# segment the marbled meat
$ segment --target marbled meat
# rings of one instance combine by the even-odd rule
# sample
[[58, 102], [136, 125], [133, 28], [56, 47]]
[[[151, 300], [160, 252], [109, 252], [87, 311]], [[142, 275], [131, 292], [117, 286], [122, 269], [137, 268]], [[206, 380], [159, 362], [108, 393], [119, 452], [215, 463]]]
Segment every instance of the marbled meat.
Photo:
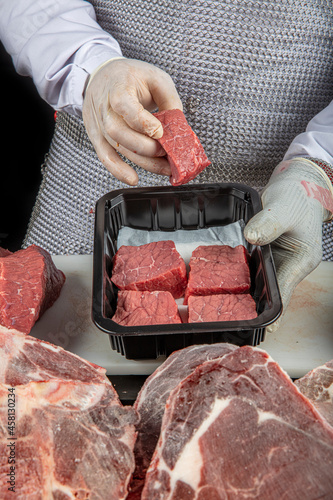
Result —
[[256, 304], [251, 295], [247, 293], [248, 294], [221, 294], [201, 296], [190, 295], [188, 301], [188, 318], [189, 323], [224, 321], [241, 321], [253, 319], [257, 317]]
[[181, 319], [178, 311], [178, 307], [171, 293], [166, 291], [156, 291], [152, 292], [144, 291], [142, 292], [125, 290], [118, 293], [117, 308], [112, 320], [121, 325], [126, 326], [151, 325], [158, 324], [168, 324], [181, 323]]
[[196, 135], [189, 125], [182, 111], [176, 109], [157, 112], [153, 114], [161, 121], [163, 128], [163, 136], [158, 140], [165, 151], [171, 168], [170, 183], [175, 186], [187, 183], [193, 179], [211, 163], [206, 156], [204, 149]]
[[302, 377], [295, 381], [295, 383], [299, 389], [308, 399], [312, 401], [314, 405], [325, 419], [333, 426], [333, 360], [332, 360], [312, 370]]
[[[1, 406], [0, 419], [0, 497], [5, 500], [15, 499], [90, 499], [120, 500], [126, 498], [128, 484], [134, 468], [134, 456], [133, 451], [136, 434], [137, 413], [132, 407], [122, 407], [116, 392], [105, 375], [105, 370], [52, 344], [19, 334], [1, 333], [0, 338], [0, 392]], [[8, 401], [12, 401], [15, 409], [15, 426], [10, 424], [8, 417]], [[15, 457], [11, 471], [8, 461], [9, 456]], [[9, 472], [14, 486], [13, 492], [7, 488], [11, 486]], [[10, 442], [13, 448], [8, 448]]]
[[187, 304], [189, 295], [208, 295], [226, 293], [231, 293], [238, 294], [250, 291], [250, 285], [249, 254], [243, 245], [239, 245], [235, 247], [224, 245], [201, 245], [194, 250], [189, 263], [190, 269], [187, 288], [186, 289], [184, 303]]
[[37, 320], [58, 298], [66, 277], [54, 264], [50, 254], [36, 245], [32, 245], [27, 248], [12, 253], [2, 249], [0, 256], [0, 331], [29, 333]]
[[201, 364], [208, 360], [219, 358], [237, 349], [236, 346], [226, 343], [218, 343], [211, 345], [197, 345], [188, 347], [177, 351], [170, 355], [165, 362], [156, 369], [153, 374], [147, 378], [136, 399], [134, 407], [139, 413], [140, 419], [137, 428], [138, 433], [134, 451], [135, 452], [136, 466], [134, 474], [130, 486], [130, 491], [128, 500], [133, 500], [140, 499], [146, 473], [159, 438], [165, 406], [170, 393], [178, 384]]
[[186, 266], [184, 261], [176, 249], [174, 242], [170, 240], [165, 240], [137, 246], [130, 246], [124, 245], [119, 248], [114, 257], [111, 281], [121, 290], [154, 291], [169, 291], [175, 299], [183, 296], [187, 282]]
[[320, 498], [331, 498], [333, 490], [333, 429], [321, 416], [314, 406], [299, 391], [284, 371], [264, 352], [264, 351], [244, 345], [219, 359], [203, 363], [173, 390], [168, 399], [162, 423], [160, 438], [147, 473], [141, 500], [215, 499], [242, 500], [253, 498], [264, 500], [312, 500]]

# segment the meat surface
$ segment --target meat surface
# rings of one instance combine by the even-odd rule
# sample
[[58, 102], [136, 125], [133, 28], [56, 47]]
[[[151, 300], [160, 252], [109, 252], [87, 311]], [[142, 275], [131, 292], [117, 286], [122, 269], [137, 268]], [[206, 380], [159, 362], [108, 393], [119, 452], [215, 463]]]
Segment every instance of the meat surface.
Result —
[[34, 324], [45, 311], [47, 309], [52, 306], [60, 294], [61, 289], [65, 281], [65, 275], [59, 270], [55, 266], [49, 253], [43, 249], [35, 245], [31, 245], [30, 247], [13, 253], [9, 253], [2, 250], [0, 258], [0, 330], [29, 334]]
[[44, 381], [55, 378], [66, 380], [75, 380], [84, 382], [103, 383], [107, 381], [105, 369], [87, 361], [76, 355], [67, 351], [60, 347], [33, 337], [18, 333], [11, 335], [7, 332], [0, 332], [0, 383], [16, 386], [22, 384], [26, 384], [31, 381]]
[[146, 472], [148, 468], [160, 434], [161, 426], [166, 403], [171, 391], [186, 377], [201, 364], [207, 360], [219, 358], [233, 351], [238, 348], [233, 345], [225, 343], [219, 343], [211, 345], [202, 345], [192, 346], [172, 353], [163, 364], [158, 367], [146, 380], [135, 401], [134, 408], [138, 411], [140, 418], [137, 428], [138, 433], [134, 451], [135, 452], [136, 466], [130, 488], [129, 500], [140, 499]]
[[332, 360], [312, 370], [301, 378], [295, 381], [295, 383], [299, 389], [308, 399], [312, 401], [315, 406], [324, 418], [333, 426], [333, 360]]
[[249, 320], [257, 317], [256, 304], [254, 300], [250, 294], [215, 294], [217, 295], [197, 296], [191, 295], [188, 300], [188, 305], [189, 323], [223, 321]]
[[160, 437], [147, 474], [142, 500], [182, 499], [237, 500], [256, 498], [263, 500], [311, 500], [331, 497], [333, 489], [333, 429], [321, 416], [312, 404], [300, 392], [283, 370], [264, 351], [244, 345], [219, 359], [204, 362], [172, 391], [167, 401]]
[[154, 291], [169, 291], [175, 299], [183, 296], [187, 282], [186, 266], [184, 261], [176, 249], [174, 242], [170, 240], [165, 240], [137, 246], [129, 246], [125, 245], [121, 246], [114, 256], [112, 276], [110, 280], [121, 290]]
[[117, 307], [116, 311], [112, 319], [117, 323], [124, 326], [131, 326], [181, 323], [181, 320], [176, 302], [170, 292], [162, 291], [149, 292], [125, 291], [120, 291], [118, 294]]
[[163, 128], [163, 136], [158, 140], [165, 151], [171, 168], [171, 172], [170, 181], [173, 186], [184, 184], [193, 179], [211, 163], [208, 159], [198, 138], [189, 125], [182, 111], [176, 109], [153, 113], [161, 121]]
[[5, 257], [9, 255], [12, 255], [12, 252], [7, 249], [6, 249], [0, 247], [0, 258], [3, 257]]
[[[132, 451], [136, 433], [124, 433], [124, 419], [132, 426], [133, 422], [128, 421], [130, 414], [116, 401], [113, 389], [106, 384], [96, 384], [54, 379], [44, 382], [32, 382], [15, 387], [16, 414], [15, 427], [11, 436], [0, 430], [1, 471], [8, 469], [8, 442], [14, 442], [16, 475], [15, 488], [16, 498], [44, 499], [49, 498], [73, 499], [78, 498], [99, 498], [117, 500], [126, 498], [129, 473], [134, 469], [134, 461]], [[0, 476], [0, 486], [1, 498], [5, 500], [12, 498], [12, 492], [8, 490], [7, 478], [4, 474]], [[6, 408], [9, 386], [0, 384], [1, 407]], [[1, 421], [3, 431], [7, 429], [6, 418], [3, 411]], [[16, 440], [8, 441], [8, 437]]]
[[[117, 500], [126, 498], [128, 482], [134, 469], [134, 456], [133, 451], [136, 434], [137, 413], [132, 407], [122, 407], [116, 392], [105, 375], [104, 369], [49, 343], [20, 334], [0, 333], [0, 340], [0, 479], [0, 497], [4, 500], [13, 499], [13, 492], [8, 490], [9, 456], [15, 456], [14, 469], [15, 499], [42, 499], [51, 498], [64, 500], [89, 498]], [[8, 400], [15, 414], [14, 426], [8, 423]], [[7, 448], [12, 442], [12, 449]]]
[[187, 288], [185, 294], [184, 304], [187, 304], [189, 295], [207, 295], [227, 293], [232, 293], [236, 294], [248, 292], [250, 288], [250, 273], [248, 261], [249, 257], [248, 253], [244, 246], [239, 245], [234, 248], [226, 245], [213, 245], [203, 246], [203, 245], [196, 248], [192, 253], [190, 261], [190, 269]]

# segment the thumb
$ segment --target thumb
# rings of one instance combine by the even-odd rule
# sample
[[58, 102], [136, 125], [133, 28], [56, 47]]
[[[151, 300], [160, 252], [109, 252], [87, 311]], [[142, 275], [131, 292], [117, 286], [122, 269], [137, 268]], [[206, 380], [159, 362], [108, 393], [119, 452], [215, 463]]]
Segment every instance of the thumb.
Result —
[[244, 236], [249, 243], [257, 245], [264, 245], [269, 244], [285, 232], [290, 226], [290, 220], [282, 214], [281, 206], [271, 205], [269, 207], [265, 208], [249, 220], [244, 230]]

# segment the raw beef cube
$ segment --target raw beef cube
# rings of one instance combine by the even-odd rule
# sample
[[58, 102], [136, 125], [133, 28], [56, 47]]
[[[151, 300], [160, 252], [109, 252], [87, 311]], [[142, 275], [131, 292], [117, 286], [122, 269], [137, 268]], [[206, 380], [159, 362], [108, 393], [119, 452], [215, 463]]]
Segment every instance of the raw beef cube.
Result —
[[208, 295], [226, 293], [232, 293], [236, 294], [248, 292], [250, 288], [250, 274], [248, 260], [249, 256], [247, 251], [243, 245], [239, 245], [234, 248], [226, 245], [210, 245], [206, 246], [199, 246], [193, 252], [190, 261], [190, 269], [188, 283], [185, 295], [184, 304], [187, 304], [189, 295]]
[[211, 163], [208, 159], [198, 138], [189, 125], [182, 111], [176, 109], [158, 112], [154, 114], [161, 122], [163, 126], [163, 136], [158, 140], [166, 152], [171, 169], [171, 173], [170, 180], [171, 184], [175, 186], [187, 183], [194, 178]]
[[175, 299], [183, 296], [187, 282], [186, 267], [184, 261], [176, 249], [174, 242], [170, 240], [160, 241], [138, 246], [121, 246], [114, 256], [113, 268], [111, 280], [120, 290], [155, 291], [169, 291]]
[[134, 408], [138, 411], [140, 418], [137, 428], [138, 434], [134, 449], [136, 465], [132, 480], [130, 484], [130, 493], [127, 500], [141, 499], [141, 491], [143, 487], [145, 475], [155, 449], [160, 433], [165, 406], [170, 393], [180, 382], [183, 379], [192, 373], [199, 365], [208, 360], [219, 358], [237, 349], [237, 347], [233, 345], [225, 343], [218, 343], [211, 345], [201, 345], [191, 346], [177, 351], [170, 355], [165, 362], [158, 367], [146, 380], [139, 393], [134, 404]]
[[250, 294], [215, 294], [217, 295], [197, 296], [189, 296], [188, 303], [189, 323], [220, 321], [226, 321], [249, 320], [257, 317], [256, 308], [256, 303]]
[[106, 370], [59, 347], [23, 334], [0, 332], [0, 407], [7, 410], [0, 413], [0, 452], [0, 470], [7, 473], [0, 474], [0, 497], [5, 500], [10, 499], [14, 493], [8, 491], [7, 475], [9, 451], [8, 418], [8, 403], [14, 401], [15, 415], [15, 426], [12, 437], [15, 442], [16, 477], [14, 497], [23, 499], [52, 498], [105, 498], [117, 500], [126, 498], [128, 482], [134, 469], [134, 455], [133, 451], [136, 434], [135, 428], [138, 418], [137, 412], [131, 407], [123, 407], [116, 392], [105, 374]]
[[181, 319], [178, 312], [178, 308], [176, 303], [170, 292], [158, 291], [153, 292], [121, 291], [118, 294], [117, 309], [112, 319], [117, 323], [124, 326], [132, 326], [147, 325], [164, 324], [181, 323]]
[[142, 500], [215, 499], [242, 500], [250, 498], [264, 500], [331, 498], [333, 489], [333, 429], [321, 416], [312, 404], [298, 390], [286, 373], [264, 351], [244, 345], [219, 359], [205, 362], [180, 383], [171, 393], [167, 402], [159, 440], [146, 476]]
[[55, 266], [49, 253], [36, 245], [32, 245], [27, 248], [8, 255], [3, 255], [0, 259], [0, 329], [13, 332], [21, 332], [29, 334], [34, 324], [47, 308], [51, 307], [60, 294], [61, 289], [65, 281], [65, 275], [59, 270]]
[[308, 399], [312, 401], [314, 405], [325, 419], [333, 426], [333, 360], [332, 360], [312, 370], [301, 378], [295, 381], [295, 383], [299, 389]]

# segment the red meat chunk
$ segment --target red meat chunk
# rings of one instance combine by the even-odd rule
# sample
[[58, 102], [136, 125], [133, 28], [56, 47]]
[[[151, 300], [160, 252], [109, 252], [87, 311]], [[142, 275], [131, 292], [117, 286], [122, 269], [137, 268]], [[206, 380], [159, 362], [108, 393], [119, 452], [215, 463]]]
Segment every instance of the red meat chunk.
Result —
[[175, 186], [187, 183], [194, 178], [211, 163], [208, 159], [202, 146], [198, 138], [189, 125], [182, 111], [176, 109], [158, 112], [154, 114], [161, 122], [163, 126], [163, 136], [158, 140], [166, 152], [171, 169], [171, 173], [170, 180], [171, 184]]
[[1, 249], [0, 258], [0, 329], [13, 332], [21, 332], [25, 334], [29, 334], [34, 324], [47, 308], [51, 307], [60, 294], [61, 289], [65, 281], [65, 276], [61, 271], [57, 269], [53, 262], [50, 254], [45, 250], [35, 245], [31, 245], [30, 247], [13, 253]]
[[215, 294], [217, 295], [201, 296], [190, 296], [188, 301], [189, 323], [195, 323], [202, 322], [223, 321], [249, 320], [257, 317], [256, 308], [256, 303], [250, 294]]
[[186, 267], [184, 261], [176, 249], [174, 242], [167, 240], [136, 246], [121, 246], [114, 258], [114, 265], [111, 280], [120, 290], [153, 291], [168, 291], [172, 294], [174, 298], [179, 298], [184, 295], [187, 282]]
[[139, 393], [135, 402], [134, 407], [139, 413], [140, 419], [136, 429], [138, 434], [134, 449], [136, 466], [129, 489], [130, 493], [126, 500], [140, 500], [144, 482], [145, 475], [156, 447], [161, 430], [162, 421], [168, 398], [172, 390], [176, 388], [179, 383], [188, 376], [200, 365], [208, 360], [219, 358], [239, 348], [229, 343], [218, 343], [210, 345], [195, 345], [177, 351], [171, 354], [146, 380]]
[[0, 258], [3, 257], [5, 257], [9, 255], [12, 255], [12, 252], [7, 249], [6, 249], [0, 247]]
[[244, 246], [240, 245], [234, 248], [226, 245], [209, 245], [207, 246], [199, 246], [193, 252], [190, 261], [190, 270], [187, 288], [185, 294], [184, 304], [187, 304], [189, 295], [209, 295], [227, 293], [232, 293], [236, 294], [248, 292], [250, 288], [250, 274], [248, 262], [248, 253]]
[[299, 379], [295, 381], [295, 383], [299, 389], [314, 405], [331, 426], [333, 427], [333, 359], [324, 364], [315, 368]]
[[333, 489], [333, 428], [324, 420], [311, 403], [298, 390], [286, 373], [263, 350], [243, 346], [220, 358], [204, 362], [176, 386], [169, 395], [163, 417], [159, 440], [146, 475], [145, 485], [141, 496], [141, 500], [215, 500], [219, 499], [238, 500], [258, 499], [262, 500], [331, 499]]
[[[57, 346], [20, 333], [0, 332], [0, 408], [11, 407], [11, 412], [0, 411], [0, 496], [1, 500], [20, 499], [98, 499], [119, 500], [127, 497], [127, 486], [135, 466], [133, 450], [136, 437], [137, 413], [131, 406], [122, 406], [117, 393], [106, 376], [105, 369], [87, 361]], [[3, 430], [12, 425], [16, 453], [11, 455], [16, 473], [15, 494], [9, 490], [9, 433]]]
[[149, 292], [145, 291], [141, 292], [135, 291], [120, 291], [118, 295], [117, 309], [112, 319], [117, 323], [124, 326], [152, 325], [159, 324], [164, 324], [181, 323], [176, 302], [170, 293], [165, 291], [161, 291]]

